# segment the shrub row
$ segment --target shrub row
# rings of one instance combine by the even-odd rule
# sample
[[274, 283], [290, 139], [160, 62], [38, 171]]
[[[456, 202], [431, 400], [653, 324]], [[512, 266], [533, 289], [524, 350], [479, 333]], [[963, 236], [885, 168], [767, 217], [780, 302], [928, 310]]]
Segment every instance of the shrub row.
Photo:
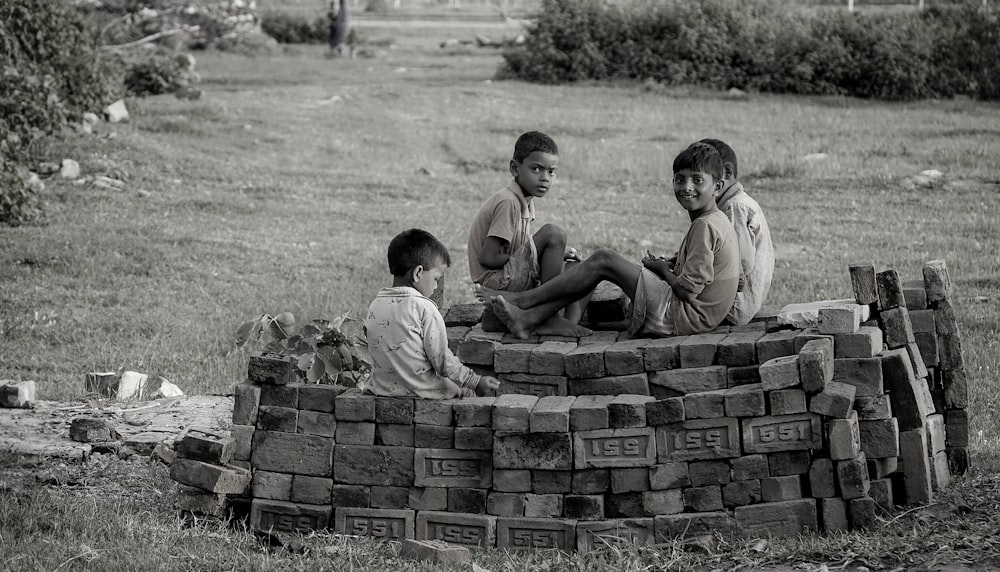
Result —
[[597, 0], [545, 0], [525, 44], [507, 48], [498, 76], [545, 83], [614, 79], [650, 79], [670, 85], [689, 84], [795, 94], [833, 94], [894, 100], [963, 95], [984, 99], [1000, 99], [1000, 22], [996, 14], [984, 12], [977, 1], [894, 14], [850, 13], [841, 8], [807, 11], [790, 8], [788, 4], [766, 0], [639, 1], [626, 5], [613, 5]]
[[324, 44], [328, 42], [330, 31], [330, 19], [326, 16], [319, 16], [312, 20], [299, 16], [278, 12], [268, 12], [261, 15], [261, 27], [264, 32], [281, 44]]

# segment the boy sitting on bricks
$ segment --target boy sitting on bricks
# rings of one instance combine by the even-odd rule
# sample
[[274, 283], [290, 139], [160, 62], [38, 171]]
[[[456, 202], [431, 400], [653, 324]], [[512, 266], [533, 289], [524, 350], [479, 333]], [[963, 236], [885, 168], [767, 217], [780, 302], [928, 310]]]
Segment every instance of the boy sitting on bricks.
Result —
[[481, 376], [462, 364], [449, 348], [445, 323], [435, 303], [429, 298], [451, 262], [447, 249], [434, 235], [419, 229], [411, 229], [399, 233], [389, 244], [387, 256], [390, 271], [393, 276], [393, 286], [381, 289], [370, 306], [364, 322], [364, 329], [372, 362], [372, 380], [368, 390], [377, 395], [439, 399], [491, 394], [499, 388], [499, 380], [490, 376]]
[[[534, 131], [522, 134], [516, 141], [509, 169], [514, 181], [485, 201], [472, 222], [468, 240], [468, 256], [471, 279], [477, 285], [492, 291], [519, 292], [547, 282], [564, 271], [568, 262], [578, 259], [574, 249], [567, 249], [567, 233], [558, 225], [546, 224], [532, 236], [530, 223], [535, 217], [534, 199], [543, 197], [555, 183], [559, 154], [557, 144], [546, 134]], [[564, 315], [558, 314], [561, 307], [534, 326], [536, 333], [577, 337], [590, 334], [590, 330], [578, 325], [585, 303], [572, 300], [565, 309]], [[486, 305], [481, 326], [487, 331], [504, 331], [504, 326]]]
[[627, 323], [630, 336], [658, 336], [695, 334], [713, 330], [725, 319], [733, 305], [740, 280], [739, 248], [733, 225], [717, 206], [716, 198], [723, 188], [723, 162], [716, 148], [703, 143], [694, 143], [678, 155], [673, 162], [673, 187], [676, 200], [689, 213], [691, 224], [673, 260], [652, 256], [648, 251], [640, 266], [609, 249], [599, 249], [594, 255], [560, 275], [534, 289], [516, 293], [477, 289], [476, 296], [482, 301], [490, 303], [494, 311], [515, 336], [526, 339], [535, 327], [562, 307], [587, 295], [604, 279], [619, 286], [632, 301]]

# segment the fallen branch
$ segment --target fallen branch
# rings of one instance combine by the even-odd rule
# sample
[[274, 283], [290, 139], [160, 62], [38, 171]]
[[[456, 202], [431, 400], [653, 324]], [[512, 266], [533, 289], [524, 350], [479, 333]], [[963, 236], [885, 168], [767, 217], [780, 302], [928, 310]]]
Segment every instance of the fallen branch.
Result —
[[135, 41], [122, 44], [100, 46], [104, 50], [119, 50], [131, 48], [167, 37], [187, 32], [193, 32], [198, 30], [199, 26], [193, 26], [189, 28], [177, 28], [158, 32]]

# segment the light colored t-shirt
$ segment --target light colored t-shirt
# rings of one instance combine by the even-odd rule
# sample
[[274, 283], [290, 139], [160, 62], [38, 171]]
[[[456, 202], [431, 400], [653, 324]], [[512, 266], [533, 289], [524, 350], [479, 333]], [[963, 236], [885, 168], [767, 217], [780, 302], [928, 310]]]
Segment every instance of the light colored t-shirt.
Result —
[[731, 221], [736, 232], [740, 250], [741, 265], [744, 278], [744, 287], [736, 296], [734, 305], [727, 317], [733, 324], [740, 325], [749, 323], [762, 307], [765, 301], [771, 285], [775, 262], [774, 249], [767, 221], [758, 203], [746, 193], [742, 184], [737, 182], [724, 192], [719, 201], [719, 209], [723, 211]]
[[372, 362], [372, 380], [369, 390], [376, 395], [418, 397], [428, 399], [447, 399], [457, 397], [473, 396], [481, 377], [460, 362], [448, 347], [447, 329], [435, 303], [410, 287], [388, 287], [380, 290], [370, 307], [363, 323]]
[[693, 220], [677, 252], [678, 281], [685, 288], [695, 293], [697, 298], [688, 303], [674, 296], [670, 303], [670, 311], [675, 334], [685, 335], [710, 331], [723, 321], [732, 307], [738, 289], [741, 269], [737, 239], [731, 221], [719, 210], [714, 210]]
[[473, 282], [501, 289], [524, 289], [519, 283], [529, 281], [530, 277], [511, 276], [512, 270], [524, 273], [519, 267], [514, 268], [488, 269], [479, 265], [479, 256], [486, 238], [491, 236], [496, 237], [508, 243], [508, 252], [513, 256], [528, 250], [533, 239], [531, 233], [531, 223], [535, 217], [534, 202], [524, 195], [516, 181], [512, 181], [509, 185], [489, 197], [483, 204], [474, 218], [470, 228], [467, 251], [471, 278]]

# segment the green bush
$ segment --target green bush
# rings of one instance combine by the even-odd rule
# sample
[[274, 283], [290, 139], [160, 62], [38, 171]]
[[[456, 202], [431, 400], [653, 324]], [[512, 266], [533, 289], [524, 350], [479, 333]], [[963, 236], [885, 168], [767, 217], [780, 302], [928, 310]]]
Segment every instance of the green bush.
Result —
[[22, 184], [13, 184], [23, 179], [16, 174], [16, 165], [27, 161], [33, 144], [42, 138], [60, 133], [68, 121], [79, 121], [85, 111], [98, 111], [121, 96], [122, 88], [119, 61], [100, 52], [89, 29], [77, 11], [66, 2], [53, 2], [49, 0], [3, 0], [0, 4], [0, 134], [0, 164], [3, 180], [0, 184], [0, 221], [10, 224], [25, 220], [37, 209], [37, 202], [30, 196], [34, 191]]
[[287, 44], [324, 44], [328, 42], [330, 23], [329, 18], [325, 16], [320, 16], [311, 21], [303, 17], [277, 12], [271, 12], [261, 15], [261, 26], [263, 31], [280, 43]]
[[974, 3], [939, 6], [930, 10], [891, 14], [855, 13], [839, 10], [802, 11], [789, 4], [765, 0], [721, 0], [637, 2], [626, 8], [613, 7], [596, 0], [545, 0], [525, 44], [506, 49], [498, 76], [548, 83], [615, 78], [651, 79], [664, 84], [695, 84], [722, 89], [733, 87], [775, 92], [807, 94], [835, 94], [891, 100], [903, 100], [964, 94], [983, 99], [1000, 99], [1000, 24], [995, 14], [985, 13]]

